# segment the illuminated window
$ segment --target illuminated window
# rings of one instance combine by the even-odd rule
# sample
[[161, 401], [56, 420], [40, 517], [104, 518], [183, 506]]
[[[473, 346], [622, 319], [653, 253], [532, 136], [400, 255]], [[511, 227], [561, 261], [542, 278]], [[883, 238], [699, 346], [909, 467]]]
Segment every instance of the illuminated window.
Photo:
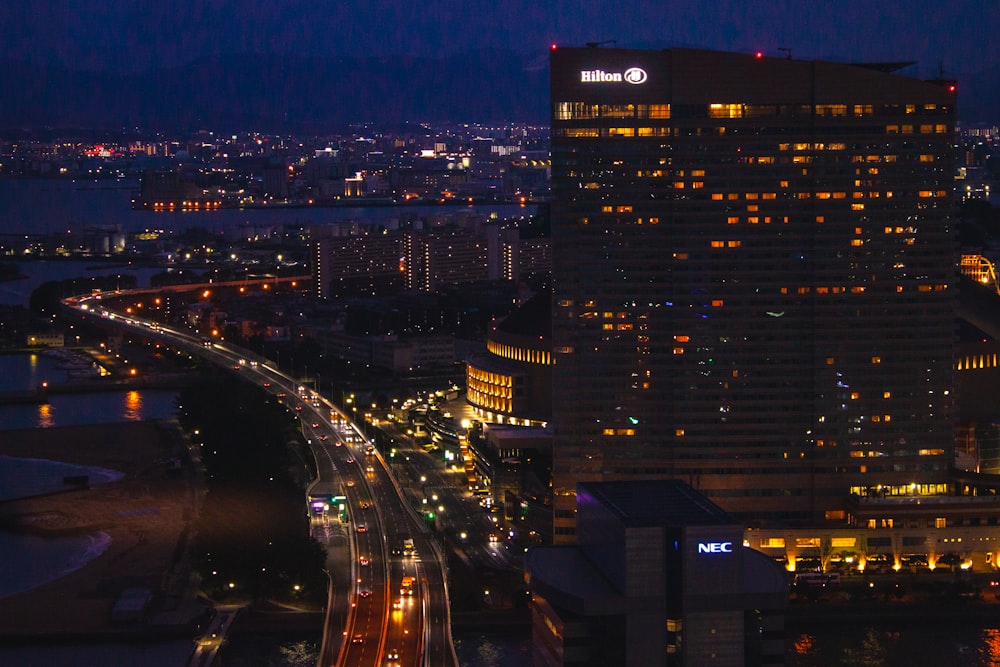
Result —
[[817, 104], [815, 107], [815, 112], [817, 116], [847, 116], [847, 104]]
[[831, 539], [830, 546], [834, 548], [852, 548], [856, 546], [857, 537], [832, 537]]
[[720, 240], [715, 240], [711, 241], [711, 247], [714, 248], [720, 248], [725, 247], [725, 242]]
[[859, 393], [857, 392], [851, 392], [850, 395], [851, 400], [855, 400], [859, 399]]
[[601, 117], [612, 118], [631, 118], [635, 116], [635, 105], [629, 104], [624, 104], [620, 105], [601, 105], [599, 109], [599, 114]]
[[739, 217], [737, 216], [729, 216], [727, 219], [727, 223], [730, 224], [738, 224], [739, 222]]
[[851, 206], [851, 210], [856, 211], [860, 211], [865, 210], [865, 204], [861, 203], [852, 203]]
[[685, 435], [685, 429], [676, 429], [675, 432], [675, 436], [680, 437], [681, 437]]
[[709, 104], [709, 118], [743, 118], [743, 104], [720, 104]]
[[727, 241], [727, 247], [732, 248], [740, 247], [741, 245], [741, 241], [737, 240], [729, 240], [731, 241]]
[[785, 539], [782, 537], [770, 537], [768, 538], [763, 538], [760, 543], [761, 548], [785, 548]]
[[723, 200], [723, 194], [721, 193], [712, 193], [711, 198], [714, 201], [719, 201]]
[[[871, 363], [874, 364], [880, 364], [882, 359], [878, 356], [873, 356], [871, 359]], [[888, 396], [885, 397], [888, 398]]]
[[674, 347], [673, 350], [673, 354], [678, 355], [683, 355], [685, 351], [683, 347]]
[[648, 106], [649, 118], [668, 119], [671, 117], [671, 108], [670, 104], [650, 104]]
[[947, 519], [940, 517], [934, 519], [934, 528], [947, 528]]
[[724, 300], [718, 299], [716, 299], [711, 301], [711, 305], [714, 307], [720, 307], [724, 305]]
[[678, 342], [689, 342], [689, 336], [685, 335], [674, 335], [674, 340]]

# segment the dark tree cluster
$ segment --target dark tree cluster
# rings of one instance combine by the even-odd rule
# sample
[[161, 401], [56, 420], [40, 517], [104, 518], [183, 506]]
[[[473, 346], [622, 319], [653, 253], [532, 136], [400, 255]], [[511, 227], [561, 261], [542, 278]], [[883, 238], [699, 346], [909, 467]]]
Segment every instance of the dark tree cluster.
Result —
[[132, 289], [136, 288], [137, 280], [134, 275], [107, 275], [76, 278], [62, 281], [51, 281], [43, 283], [33, 291], [29, 299], [29, 307], [34, 313], [42, 315], [51, 315], [59, 310], [62, 299], [81, 294], [91, 294], [94, 290], [109, 291]]
[[273, 601], [317, 604], [325, 599], [324, 550], [309, 534], [303, 486], [303, 464], [295, 449], [298, 438], [293, 419], [286, 409], [254, 387], [233, 381], [218, 381], [187, 388], [178, 399], [181, 424], [200, 453], [206, 476], [207, 493], [200, 508], [192, 547], [206, 593], [214, 598], [240, 598], [256, 602]]

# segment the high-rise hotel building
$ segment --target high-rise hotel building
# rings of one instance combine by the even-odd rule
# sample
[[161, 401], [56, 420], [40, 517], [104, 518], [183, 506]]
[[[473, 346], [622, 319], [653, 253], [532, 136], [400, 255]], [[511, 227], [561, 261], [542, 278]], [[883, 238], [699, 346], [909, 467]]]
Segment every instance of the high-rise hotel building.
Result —
[[898, 75], [890, 65], [855, 65], [686, 49], [654, 51], [558, 47], [551, 52], [553, 307], [554, 541], [574, 540], [574, 496], [577, 482], [678, 478], [751, 525], [803, 525], [844, 520], [849, 498], [945, 495], [953, 449], [953, 355], [956, 296], [955, 242], [950, 214], [955, 120], [955, 86]]

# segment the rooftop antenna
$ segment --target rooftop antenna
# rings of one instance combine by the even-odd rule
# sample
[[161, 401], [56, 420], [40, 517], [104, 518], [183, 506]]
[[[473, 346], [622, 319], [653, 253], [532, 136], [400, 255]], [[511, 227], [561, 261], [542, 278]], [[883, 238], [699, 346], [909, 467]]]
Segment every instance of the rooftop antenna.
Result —
[[786, 58], [788, 59], [792, 59], [792, 49], [788, 47], [779, 47], [776, 49], [780, 52], [782, 52], [786, 53]]
[[616, 40], [612, 39], [596, 42], [586, 42], [586, 46], [590, 48], [596, 48], [604, 45], [611, 44], [616, 44]]

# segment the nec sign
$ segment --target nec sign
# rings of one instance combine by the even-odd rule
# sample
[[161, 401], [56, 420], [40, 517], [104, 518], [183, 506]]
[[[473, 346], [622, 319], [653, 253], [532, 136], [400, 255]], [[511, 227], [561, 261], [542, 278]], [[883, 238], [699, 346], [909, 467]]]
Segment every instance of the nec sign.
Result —
[[708, 542], [706, 543], [698, 542], [697, 553], [702, 554], [731, 553], [733, 552], [732, 542]]

